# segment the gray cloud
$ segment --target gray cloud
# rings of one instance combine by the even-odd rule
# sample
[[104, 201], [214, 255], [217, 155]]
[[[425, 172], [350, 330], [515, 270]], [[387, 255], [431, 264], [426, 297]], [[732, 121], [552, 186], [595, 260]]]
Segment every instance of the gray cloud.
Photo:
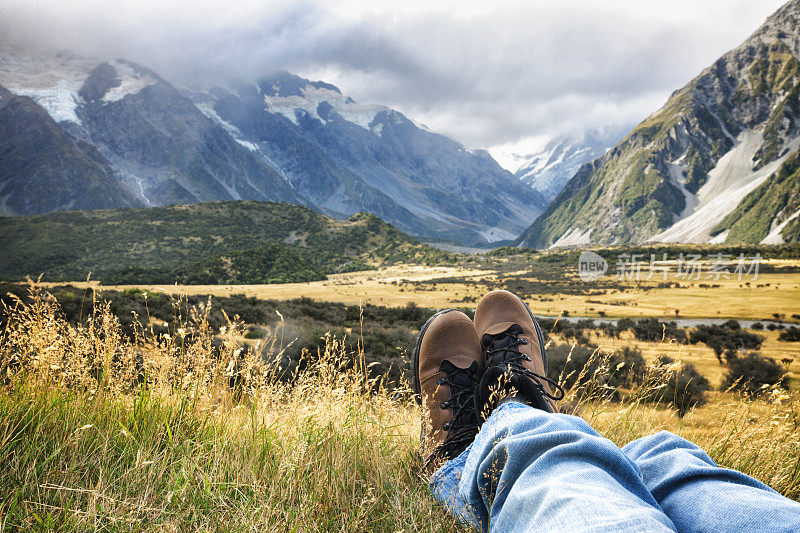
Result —
[[97, 0], [32, 3], [28, 0], [5, 0], [0, 9], [0, 32], [13, 42], [30, 47], [68, 48], [89, 55], [125, 57], [149, 66], [170, 80], [189, 85], [231, 79], [251, 79], [280, 68], [332, 82], [359, 101], [387, 104], [470, 147], [489, 147], [600, 127], [630, 126], [660, 107], [671, 92], [687, 82], [720, 55], [746, 38], [784, 0], [673, 0], [669, 2], [646, 0], [591, 0], [503, 2], [499, 3], [447, 1], [434, 3], [415, 0], [392, 6], [357, 0], [285, 3], [245, 0], [229, 5], [208, 0], [164, 2], [148, 0], [121, 6]]

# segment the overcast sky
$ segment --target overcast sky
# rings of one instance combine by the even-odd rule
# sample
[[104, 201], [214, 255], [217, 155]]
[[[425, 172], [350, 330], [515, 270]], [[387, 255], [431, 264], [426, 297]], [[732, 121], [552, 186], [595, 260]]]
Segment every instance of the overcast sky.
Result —
[[57, 0], [0, 0], [0, 36], [22, 45], [66, 48], [90, 55], [124, 57], [149, 66], [171, 81], [188, 84], [232, 77], [248, 79], [281, 69], [334, 83], [359, 102], [386, 104], [472, 148], [488, 148], [530, 152], [554, 136], [604, 127], [612, 129], [633, 125], [660, 107], [673, 90], [677, 90], [723, 53], [750, 36], [785, 0], [527, 0], [518, 2], [413, 0], [383, 3], [377, 0], [339, 0], [308, 2], [241, 0], [235, 2], [140, 0], [133, 2]]

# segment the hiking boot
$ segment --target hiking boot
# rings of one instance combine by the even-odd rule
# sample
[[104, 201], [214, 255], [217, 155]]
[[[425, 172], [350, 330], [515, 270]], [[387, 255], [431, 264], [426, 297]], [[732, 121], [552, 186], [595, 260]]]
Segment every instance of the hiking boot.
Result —
[[[563, 398], [565, 392], [558, 384], [546, 377], [546, 361], [544, 337], [528, 306], [517, 296], [505, 290], [496, 290], [485, 295], [478, 304], [475, 313], [475, 326], [486, 361], [486, 369], [476, 392], [476, 404], [481, 418], [485, 419], [504, 397], [512, 396], [534, 407], [550, 412], [557, 412], [556, 401]], [[555, 396], [552, 392], [553, 388], [558, 392]]]
[[421, 329], [413, 355], [414, 375], [414, 388], [422, 407], [421, 455], [426, 468], [436, 462], [449, 460], [459, 455], [474, 439], [479, 427], [474, 398], [475, 387], [479, 380], [483, 365], [483, 358], [473, 322], [463, 313], [453, 308], [434, 314]]

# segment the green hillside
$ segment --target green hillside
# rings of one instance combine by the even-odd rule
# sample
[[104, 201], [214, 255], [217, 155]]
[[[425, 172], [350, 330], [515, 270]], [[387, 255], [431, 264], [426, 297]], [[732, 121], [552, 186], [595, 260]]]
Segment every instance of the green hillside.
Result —
[[397, 262], [429, 264], [454, 261], [454, 256], [418, 242], [373, 215], [360, 212], [345, 220], [337, 220], [301, 206], [283, 203], [236, 201], [149, 208], [61, 212], [38, 216], [0, 218], [0, 278], [13, 280], [43, 274], [46, 281], [83, 280], [89, 275], [106, 283], [263, 283], [319, 280], [329, 273], [360, 270]]
[[[633, 129], [628, 136], [601, 157], [581, 168], [541, 216], [514, 243], [533, 248], [547, 248], [563, 238], [562, 245], [574, 245], [567, 236], [583, 235], [582, 241], [601, 245], [645, 243], [686, 216], [687, 199], [697, 200], [696, 194], [709, 180], [709, 173], [726, 153], [735, 147], [740, 134], [746, 132], [764, 135], [753, 157], [753, 171], [782, 158], [795, 146], [792, 141], [800, 135], [800, 58], [796, 36], [796, 17], [800, 10], [800, 2], [795, 1], [785, 5], [742, 45], [725, 54], [683, 88], [673, 93], [664, 106]], [[759, 242], [743, 220], [740, 227], [731, 227], [726, 243]], [[767, 226], [781, 214], [762, 203], [758, 216], [767, 220]], [[727, 229], [738, 214], [713, 230], [718, 234]], [[767, 233], [761, 223], [758, 229], [763, 238]], [[783, 184], [782, 190], [790, 191], [789, 184]], [[738, 211], [746, 210], [746, 206], [740, 205]]]
[[[712, 235], [717, 235], [729, 229], [728, 242], [737, 242], [758, 243], [769, 234], [775, 221], [784, 222], [800, 209], [800, 151], [799, 149], [788, 159], [783, 164], [777, 172], [769, 177], [765, 182], [745, 197], [741, 203], [714, 228]], [[800, 222], [797, 216], [785, 225], [780, 234], [784, 242], [797, 242], [800, 238]]]

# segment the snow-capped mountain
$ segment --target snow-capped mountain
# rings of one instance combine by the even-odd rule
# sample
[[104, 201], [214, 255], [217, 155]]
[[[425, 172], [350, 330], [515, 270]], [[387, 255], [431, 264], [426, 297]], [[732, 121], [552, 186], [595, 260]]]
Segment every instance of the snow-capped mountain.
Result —
[[[17, 104], [42, 111], [36, 115], [47, 118], [55, 127], [46, 128], [44, 143], [57, 144], [56, 137], [76, 146], [91, 147], [93, 163], [104, 168], [105, 182], [122, 193], [110, 196], [100, 187], [82, 187], [83, 173], [68, 166], [64, 168], [54, 159], [53, 164], [41, 163], [45, 151], [37, 144], [23, 145], [25, 137], [12, 130], [2, 141], [19, 156], [12, 161], [6, 152], [0, 155], [0, 166], [16, 165], [15, 179], [5, 179], [0, 189], [5, 215], [37, 213], [76, 207], [121, 207], [131, 205], [158, 205], [215, 200], [278, 200], [299, 203], [303, 200], [280, 174], [236, 141], [218, 124], [204, 115], [191, 101], [158, 75], [138, 65], [122, 60], [104, 62], [65, 54], [50, 56], [31, 56], [4, 47], [0, 54], [0, 85], [13, 95]], [[4, 106], [0, 120], [8, 120], [13, 107]], [[31, 127], [24, 122], [19, 122], [19, 128]], [[128, 200], [120, 203], [119, 194]], [[25, 191], [37, 191], [34, 196]], [[59, 180], [61, 187], [53, 187]]]
[[409, 233], [475, 244], [514, 238], [545, 206], [544, 198], [519, 182], [483, 151], [470, 151], [454, 141], [418, 125], [401, 113], [384, 106], [357, 103], [334, 86], [323, 82], [314, 82], [286, 73], [279, 73], [254, 83], [220, 87], [191, 94], [195, 104], [286, 177], [298, 192], [323, 211], [338, 216], [368, 210]]
[[545, 212], [516, 242], [524, 246], [539, 247], [596, 243], [608, 244], [630, 242], [777, 242], [800, 240], [800, 19], [800, 0], [792, 0], [779, 9], [745, 43], [724, 55], [683, 88], [672, 94], [665, 106], [642, 122], [611, 150], [580, 169]]
[[557, 196], [582, 165], [591, 161], [600, 156], [622, 138], [623, 134], [615, 135], [604, 134], [598, 131], [591, 131], [583, 135], [566, 136], [554, 139], [548, 143], [542, 151], [522, 157], [522, 162], [514, 174], [522, 181], [529, 185], [535, 190], [542, 194], [549, 204]]
[[[125, 60], [102, 61], [65, 54], [40, 57], [2, 46], [0, 60], [0, 126], [5, 126], [0, 163], [0, 204], [4, 215], [39, 213], [62, 209], [153, 205], [239, 199], [284, 201], [308, 205], [341, 218], [359, 211], [369, 211], [411, 234], [474, 245], [513, 238], [532, 221], [546, 205], [542, 197], [501, 168], [485, 151], [467, 151], [460, 144], [432, 132], [388, 107], [356, 103], [334, 86], [282, 73], [250, 82], [202, 90], [178, 89], [153, 71]], [[29, 132], [26, 137], [12, 125], [20, 123], [20, 107], [47, 124], [38, 126], [48, 143], [70, 152], [72, 158], [44, 158]], [[78, 161], [73, 165], [58, 165], [57, 160]]]

